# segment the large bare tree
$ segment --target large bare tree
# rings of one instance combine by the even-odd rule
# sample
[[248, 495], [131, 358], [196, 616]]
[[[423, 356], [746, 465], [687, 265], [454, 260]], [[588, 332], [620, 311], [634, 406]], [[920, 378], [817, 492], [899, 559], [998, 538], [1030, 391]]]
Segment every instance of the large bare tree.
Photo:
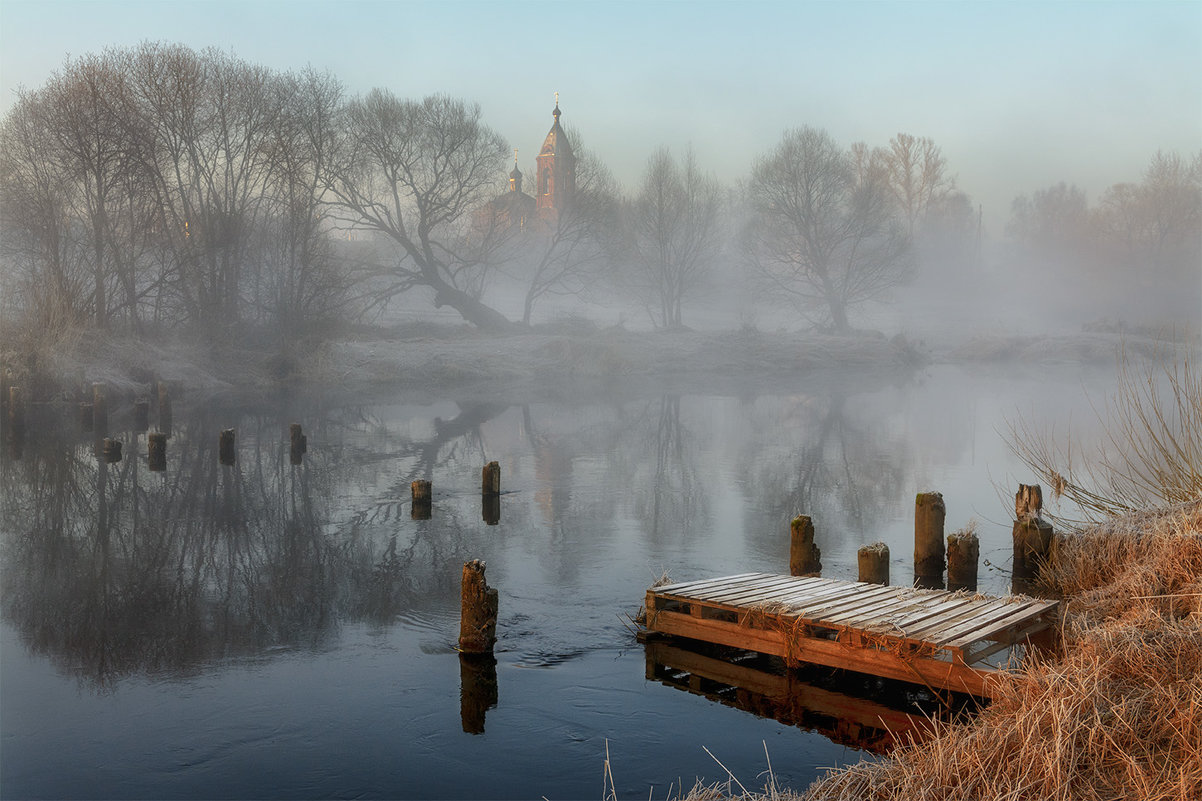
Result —
[[326, 171], [324, 185], [336, 207], [333, 215], [347, 228], [382, 235], [396, 247], [396, 261], [389, 267], [392, 279], [385, 296], [424, 286], [433, 292], [435, 307], [451, 306], [467, 321], [485, 330], [499, 330], [511, 325], [503, 315], [480, 300], [484, 274], [501, 239], [501, 231], [479, 232], [471, 217], [494, 192], [508, 152], [506, 141], [481, 121], [479, 106], [436, 94], [420, 101], [400, 99], [387, 90], [376, 89], [351, 101], [342, 108], [339, 154]]
[[841, 332], [850, 332], [848, 308], [879, 297], [909, 277], [912, 266], [911, 242], [889, 188], [886, 168], [881, 158], [842, 150], [826, 131], [805, 127], [788, 131], [773, 152], [757, 162], [747, 191], [753, 212], [745, 237], [749, 263], [767, 282], [768, 288], [792, 300], [804, 312], [819, 311], [819, 317]]

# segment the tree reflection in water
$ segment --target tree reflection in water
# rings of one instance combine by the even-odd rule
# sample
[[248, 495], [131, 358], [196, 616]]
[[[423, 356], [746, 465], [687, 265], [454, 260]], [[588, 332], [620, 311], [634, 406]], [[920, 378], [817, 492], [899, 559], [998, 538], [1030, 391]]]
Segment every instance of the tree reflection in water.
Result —
[[[245, 416], [240, 424], [238, 461], [231, 467], [218, 465], [215, 415], [203, 413], [174, 430], [165, 474], [145, 471], [145, 436], [127, 434], [126, 459], [111, 466], [96, 458], [92, 447], [62, 436], [30, 443], [20, 460], [5, 459], [0, 517], [4, 527], [3, 610], [30, 648], [100, 691], [131, 674], [189, 675], [218, 660], [255, 656], [279, 649], [326, 649], [341, 620], [385, 624], [458, 593], [454, 582], [439, 575], [442, 566], [466, 558], [453, 516], [399, 546], [395, 526], [385, 543], [372, 526], [391, 504], [368, 503], [339, 522], [331, 501], [347, 480], [346, 467], [312, 449], [302, 466], [290, 465], [284, 424]], [[479, 424], [505, 407], [470, 409], [397, 455], [411, 458], [410, 473], [430, 473], [457, 448], [468, 447]]]

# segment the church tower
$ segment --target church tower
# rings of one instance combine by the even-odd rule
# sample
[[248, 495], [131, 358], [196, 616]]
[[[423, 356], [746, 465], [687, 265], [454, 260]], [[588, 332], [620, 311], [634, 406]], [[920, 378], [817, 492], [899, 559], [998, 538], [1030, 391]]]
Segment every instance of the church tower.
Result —
[[560, 124], [561, 113], [558, 104], [558, 93], [556, 93], [556, 103], [553, 113], [554, 122], [537, 157], [536, 194], [536, 210], [541, 215], [554, 215], [572, 195], [575, 187], [575, 157], [569, 142]]

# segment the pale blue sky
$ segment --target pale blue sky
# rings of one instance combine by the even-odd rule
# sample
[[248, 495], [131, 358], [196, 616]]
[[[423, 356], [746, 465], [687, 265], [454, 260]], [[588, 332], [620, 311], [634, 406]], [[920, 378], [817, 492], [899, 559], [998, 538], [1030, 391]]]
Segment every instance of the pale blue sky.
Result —
[[1000, 230], [1013, 197], [1063, 180], [1080, 185], [1093, 200], [1110, 183], [1137, 179], [1156, 149], [1190, 153], [1202, 147], [1202, 2], [1046, 3], [820, 2], [382, 2], [378, 0], [260, 0], [189, 2], [0, 0], [0, 112], [10, 109], [17, 85], [35, 88], [70, 55], [152, 39], [228, 49], [248, 60], [282, 70], [314, 66], [334, 72], [354, 94], [381, 85], [404, 97], [443, 92], [478, 101], [488, 122], [520, 149], [525, 170], [548, 128], [556, 90], [565, 117], [629, 187], [633, 186], [652, 148], [664, 143], [679, 151], [692, 144], [702, 165], [727, 183], [740, 179], [790, 126], [826, 127], [841, 143], [885, 144], [898, 130], [932, 137], [942, 146], [963, 189], [984, 205], [991, 229]]

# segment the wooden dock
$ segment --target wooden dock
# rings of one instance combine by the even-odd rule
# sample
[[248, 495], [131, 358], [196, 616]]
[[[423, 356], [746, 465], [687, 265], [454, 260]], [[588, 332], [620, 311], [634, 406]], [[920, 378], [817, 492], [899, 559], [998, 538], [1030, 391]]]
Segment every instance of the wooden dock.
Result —
[[988, 698], [1000, 670], [983, 660], [1053, 628], [1058, 620], [1058, 602], [1021, 597], [995, 597], [826, 579], [753, 573], [673, 584], [647, 590], [647, 630], [781, 656], [790, 664], [805, 662], [865, 673]]

